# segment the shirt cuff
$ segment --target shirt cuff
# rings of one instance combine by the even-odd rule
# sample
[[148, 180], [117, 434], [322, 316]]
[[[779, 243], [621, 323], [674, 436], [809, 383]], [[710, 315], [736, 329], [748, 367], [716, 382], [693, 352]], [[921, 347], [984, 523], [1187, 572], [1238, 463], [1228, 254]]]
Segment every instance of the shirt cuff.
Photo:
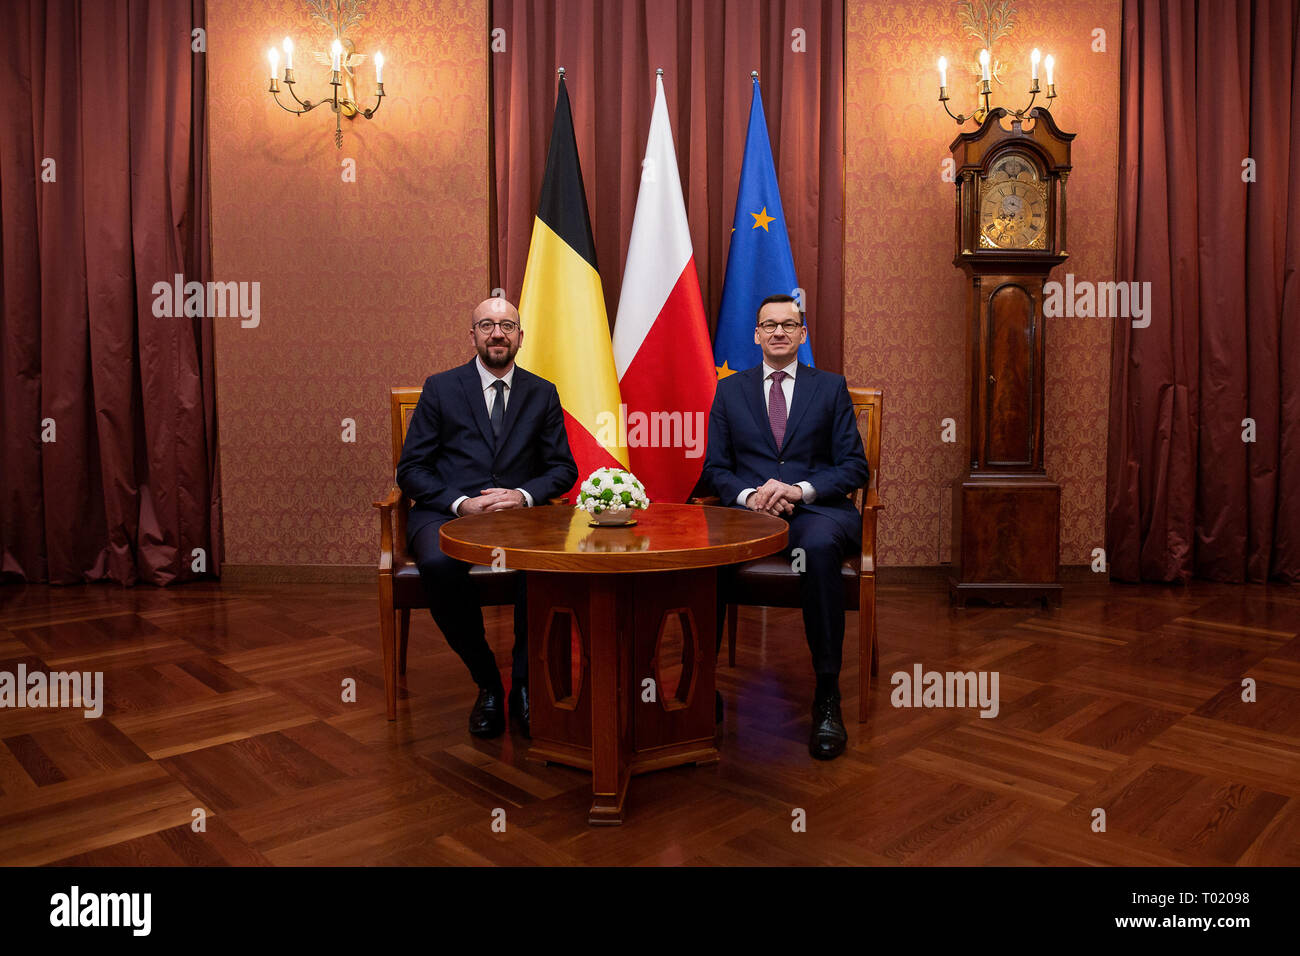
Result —
[[458, 511], [460, 506], [464, 501], [468, 500], [468, 496], [463, 495], [453, 500], [451, 507], [452, 515], [459, 516]]
[[802, 489], [803, 496], [801, 504], [810, 504], [814, 502], [816, 498], [816, 492], [812, 485], [806, 481], [800, 481], [795, 484]]
[[758, 489], [753, 488], [746, 488], [741, 491], [737, 497], [737, 498], [735, 503], [745, 507], [748, 497]]
[[519, 491], [524, 499], [524, 507], [532, 507], [534, 503], [532, 497], [529, 492], [522, 488], [516, 488], [515, 490]]

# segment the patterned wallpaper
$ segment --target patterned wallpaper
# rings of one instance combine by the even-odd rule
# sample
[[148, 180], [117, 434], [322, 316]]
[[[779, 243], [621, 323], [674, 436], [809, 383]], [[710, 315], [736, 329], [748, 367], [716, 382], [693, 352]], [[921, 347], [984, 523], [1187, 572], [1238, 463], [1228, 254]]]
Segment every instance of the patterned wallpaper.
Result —
[[[882, 565], [931, 565], [949, 560], [951, 545], [951, 483], [962, 471], [967, 418], [963, 400], [965, 286], [952, 260], [954, 185], [941, 179], [941, 165], [958, 130], [938, 102], [937, 57], [947, 55], [952, 111], [969, 113], [975, 104], [974, 79], [962, 73], [982, 44], [966, 35], [953, 0], [922, 0], [906, 3], [847, 0], [846, 78], [845, 373], [851, 382], [881, 386], [885, 395], [879, 491], [887, 507], [881, 521], [879, 555]], [[1005, 88], [994, 83], [993, 104], [1020, 108], [1027, 99], [1031, 48], [1056, 55], [1058, 96], [1052, 111], [1061, 129], [1076, 133], [1069, 184], [1069, 259], [1051, 276], [1104, 281], [1114, 277], [1120, 29], [1120, 0], [1025, 0], [1006, 4], [1016, 9], [1013, 31], [996, 42], [993, 55], [1004, 63]], [[1103, 547], [1105, 474], [1111, 326], [1107, 319], [1059, 318], [1047, 323], [1045, 458], [1048, 475], [1062, 484], [1061, 561], [1065, 564], [1088, 564], [1093, 547]], [[958, 443], [941, 442], [941, 421], [956, 418]], [[1096, 29], [1104, 30], [1105, 52], [1093, 52]]]
[[[386, 100], [375, 121], [345, 121], [343, 150], [333, 147], [333, 121], [319, 110], [297, 119], [279, 110], [266, 92], [266, 50], [290, 31], [299, 45], [295, 64], [305, 95], [320, 96], [327, 85], [305, 54], [326, 45], [300, 0], [208, 0], [213, 252], [216, 279], [261, 282], [261, 323], [256, 329], [217, 319], [217, 371], [228, 564], [371, 564], [376, 554], [376, 520], [369, 505], [390, 472], [386, 387], [413, 382], [469, 357], [462, 318], [487, 289], [488, 231], [487, 0], [369, 0], [366, 19], [353, 32], [361, 52], [384, 51]], [[937, 56], [948, 55], [955, 110], [971, 109], [956, 63], [979, 48], [963, 34], [953, 0], [894, 3], [847, 0], [846, 77], [845, 371], [850, 381], [883, 386], [886, 398], [880, 489], [888, 507], [881, 524], [881, 561], [887, 565], [932, 565], [950, 558], [950, 481], [961, 472], [962, 446], [940, 442], [941, 419], [954, 416], [962, 436], [962, 277], [951, 263], [953, 185], [939, 178], [956, 127], [937, 104]], [[1113, 275], [1120, 0], [1026, 0], [1016, 3], [1016, 25], [994, 50], [1007, 64], [1008, 89], [1024, 88], [1030, 47], [1053, 51], [1059, 60], [1057, 123], [1077, 135], [1070, 188], [1070, 261], [1056, 271], [1101, 281]], [[1063, 484], [1062, 561], [1083, 564], [1102, 543], [1110, 328], [1106, 320], [1061, 318], [1047, 328], [1047, 473]], [[374, 89], [370, 62], [359, 70], [363, 98]], [[356, 160], [356, 183], [342, 182], [342, 159]], [[341, 441], [343, 418], [356, 421], [355, 443]], [[1106, 53], [1091, 52], [1095, 27], [1106, 32]]]
[[[320, 99], [329, 90], [327, 68], [310, 61], [310, 50], [328, 48], [324, 27], [310, 20], [304, 0], [208, 0], [208, 39], [214, 272], [217, 281], [260, 281], [260, 325], [244, 329], [236, 319], [216, 320], [217, 381], [228, 564], [373, 564], [377, 554], [377, 519], [370, 505], [391, 476], [387, 390], [391, 384], [420, 384], [427, 375], [469, 358], [468, 313], [488, 289], [488, 179], [487, 0], [369, 0], [364, 21], [349, 31], [361, 53], [384, 52], [385, 101], [373, 121], [344, 119], [343, 148], [335, 149], [333, 116], [325, 106], [299, 118], [279, 110], [268, 93], [267, 50], [289, 33], [296, 39], [295, 68], [300, 96]], [[361, 102], [373, 101], [373, 58], [358, 69]], [[343, 159], [355, 160], [355, 182], [343, 182]], [[344, 442], [342, 421], [355, 420], [355, 442]]]

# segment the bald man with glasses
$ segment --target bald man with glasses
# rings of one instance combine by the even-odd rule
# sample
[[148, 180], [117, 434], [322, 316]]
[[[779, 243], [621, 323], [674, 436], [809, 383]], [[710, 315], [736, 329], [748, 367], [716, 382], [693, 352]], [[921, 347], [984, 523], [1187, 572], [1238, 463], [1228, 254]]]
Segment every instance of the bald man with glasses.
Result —
[[[412, 417], [397, 469], [397, 483], [413, 503], [407, 522], [408, 551], [416, 561], [433, 619], [480, 689], [468, 721], [472, 736], [495, 737], [505, 730], [506, 695], [494, 655], [486, 641], [482, 612], [469, 575], [469, 565], [441, 553], [438, 529], [453, 517], [541, 505], [571, 489], [578, 477], [565, 430], [563, 412], [554, 384], [514, 364], [524, 334], [517, 309], [503, 298], [488, 298], [472, 311], [469, 333], [477, 355], [464, 365], [428, 377]], [[515, 637], [508, 711], [528, 735], [529, 705], [525, 589], [520, 572], [514, 618]]]

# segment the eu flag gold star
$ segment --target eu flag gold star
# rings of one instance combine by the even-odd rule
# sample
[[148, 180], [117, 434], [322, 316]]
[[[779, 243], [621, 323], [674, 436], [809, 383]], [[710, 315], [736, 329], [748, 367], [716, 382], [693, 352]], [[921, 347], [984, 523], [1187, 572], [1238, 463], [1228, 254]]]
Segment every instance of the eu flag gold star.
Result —
[[728, 367], [728, 363], [724, 360], [723, 365], [719, 367], [715, 366], [718, 379], [720, 380], [731, 375], [736, 373], [739, 370], [733, 370]]
[[754, 229], [761, 227], [766, 231], [769, 231], [768, 224], [773, 221], [775, 217], [767, 215], [766, 207], [764, 206], [760, 214], [750, 214], [755, 220]]

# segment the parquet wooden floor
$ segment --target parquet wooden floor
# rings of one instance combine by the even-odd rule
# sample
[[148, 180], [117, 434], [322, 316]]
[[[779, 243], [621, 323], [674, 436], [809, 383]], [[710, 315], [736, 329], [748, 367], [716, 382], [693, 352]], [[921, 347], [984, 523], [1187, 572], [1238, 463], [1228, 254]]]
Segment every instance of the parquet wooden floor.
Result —
[[[413, 615], [410, 663], [396, 724], [386, 722], [373, 585], [203, 584], [166, 589], [0, 587], [0, 671], [103, 670], [104, 716], [85, 720], [80, 710], [0, 709], [0, 864], [270, 864], [1300, 864], [1300, 592], [1280, 586], [1118, 586], [1091, 579], [1069, 584], [1061, 609], [950, 608], [939, 578], [883, 575], [879, 593], [880, 674], [867, 725], [849, 722], [849, 751], [835, 762], [815, 763], [806, 750], [812, 679], [798, 611], [744, 609], [737, 668], [719, 667], [727, 707], [718, 766], [661, 771], [634, 779], [623, 827], [588, 827], [589, 775], [525, 760], [526, 741], [513, 735], [480, 742], [465, 731], [475, 689], [424, 611]], [[891, 707], [890, 675], [918, 664], [931, 671], [998, 671], [1001, 711], [989, 720], [972, 710]], [[845, 715], [856, 714], [856, 620], [849, 614], [843, 681]], [[487, 610], [489, 638], [508, 672], [508, 608]], [[1242, 702], [1242, 680], [1255, 681], [1257, 701]], [[356, 681], [356, 703], [343, 701], [344, 679]], [[806, 812], [806, 833], [791, 829], [795, 809]], [[490, 826], [496, 808], [506, 810], [505, 833]], [[1105, 811], [1106, 832], [1093, 831], [1096, 808]], [[198, 807], [207, 816], [204, 833], [191, 827]]]

